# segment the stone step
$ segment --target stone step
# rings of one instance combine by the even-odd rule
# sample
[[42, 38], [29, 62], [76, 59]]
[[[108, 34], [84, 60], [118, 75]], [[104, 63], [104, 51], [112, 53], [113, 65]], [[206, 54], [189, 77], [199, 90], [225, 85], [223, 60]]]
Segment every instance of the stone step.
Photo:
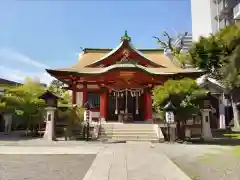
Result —
[[149, 130], [153, 130], [153, 125], [152, 127], [146, 128], [142, 127], [136, 128], [120, 127], [116, 127], [112, 128], [101, 127], [101, 130], [106, 130], [104, 131], [110, 130], [108, 131], [113, 130], [127, 130], [132, 131], [136, 130], [140, 131], [143, 130], [141, 131]]
[[150, 133], [152, 134], [149, 133], [147, 134], [137, 133], [139, 134], [129, 133], [128, 134], [120, 133], [122, 134], [118, 133], [114, 133], [112, 134], [108, 134], [111, 136], [120, 136], [124, 137], [127, 136], [133, 136], [131, 137], [137, 136], [141, 137], [152, 136], [156, 137], [158, 136], [154, 133]]
[[100, 134], [156, 134], [156, 132], [152, 130], [153, 131], [128, 131], [124, 130], [126, 131], [100, 131]]
[[143, 128], [151, 127], [154, 125], [152, 124], [103, 124], [100, 126], [108, 128], [117, 127], [132, 128], [145, 127]]
[[152, 129], [101, 129], [100, 132], [153, 132], [154, 131], [153, 127]]
[[132, 136], [112, 136], [114, 137], [110, 136], [105, 136], [107, 137], [102, 137], [99, 139], [112, 139], [127, 140], [135, 140], [133, 139], [140, 140], [155, 140], [159, 138], [155, 137], [147, 137], [149, 136], [144, 137]]
[[100, 131], [101, 135], [101, 138], [99, 139], [115, 140], [120, 141], [158, 141], [158, 138], [153, 124], [119, 124], [115, 123], [117, 124], [103, 124]]
[[142, 138], [134, 137], [113, 137], [111, 138], [107, 138], [110, 140], [125, 141], [147, 141], [158, 140], [158, 138], [154, 138], [148, 137], [144, 138], [140, 137]]
[[127, 143], [132, 142], [130, 143], [137, 142], [145, 142], [158, 143], [163, 141], [159, 141], [158, 139], [153, 139], [155, 140], [151, 139], [143, 139], [145, 140], [139, 139], [130, 139], [126, 140], [122, 139], [100, 139], [101, 142], [108, 143]]
[[145, 135], [155, 135], [157, 134], [153, 131], [143, 132], [145, 131], [140, 132], [136, 132], [132, 131], [134, 132], [130, 131], [120, 131], [118, 132], [115, 131], [111, 132], [101, 132], [102, 136], [104, 134], [116, 134], [123, 135], [121, 134], [126, 135], [124, 134], [136, 135], [140, 134]]
[[101, 136], [104, 138], [124, 138], [129, 139], [127, 138], [138, 139], [154, 139], [158, 137], [155, 135], [139, 135], [141, 134], [137, 135], [119, 135], [113, 134], [115, 135], [111, 135]]

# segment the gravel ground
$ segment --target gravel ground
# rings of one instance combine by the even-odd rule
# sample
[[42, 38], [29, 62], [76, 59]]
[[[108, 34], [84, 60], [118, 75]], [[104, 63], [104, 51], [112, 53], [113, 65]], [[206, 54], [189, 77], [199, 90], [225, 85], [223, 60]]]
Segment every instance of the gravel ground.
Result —
[[70, 155], [65, 154], [61, 155], [0, 155], [0, 180], [82, 180], [92, 163], [95, 158], [95, 155]]
[[167, 144], [162, 144], [157, 147], [157, 150], [163, 152], [185, 172], [188, 176], [194, 180], [240, 180], [240, 156], [234, 153], [234, 147], [219, 146], [213, 145], [191, 145], [175, 144], [171, 145]]

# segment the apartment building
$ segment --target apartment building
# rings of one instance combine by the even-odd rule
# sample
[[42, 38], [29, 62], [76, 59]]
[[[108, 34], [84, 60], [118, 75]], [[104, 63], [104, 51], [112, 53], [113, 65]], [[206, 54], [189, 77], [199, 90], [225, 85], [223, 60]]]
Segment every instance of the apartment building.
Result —
[[213, 34], [219, 31], [220, 29], [237, 22], [240, 20], [240, 0], [191, 0], [191, 4], [192, 24], [192, 33], [193, 39], [194, 41], [198, 40], [200, 36], [207, 36], [212, 33]]
[[183, 51], [186, 52], [189, 50], [192, 45], [192, 34], [188, 33], [185, 37], [184, 35], [183, 42]]

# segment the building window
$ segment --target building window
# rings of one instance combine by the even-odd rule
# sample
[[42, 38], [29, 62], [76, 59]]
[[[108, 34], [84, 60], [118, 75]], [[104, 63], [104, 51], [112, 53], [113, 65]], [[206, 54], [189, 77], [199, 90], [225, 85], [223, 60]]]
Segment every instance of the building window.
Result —
[[87, 95], [87, 100], [89, 103], [92, 109], [93, 108], [100, 108], [100, 97], [99, 93], [93, 92], [88, 92]]

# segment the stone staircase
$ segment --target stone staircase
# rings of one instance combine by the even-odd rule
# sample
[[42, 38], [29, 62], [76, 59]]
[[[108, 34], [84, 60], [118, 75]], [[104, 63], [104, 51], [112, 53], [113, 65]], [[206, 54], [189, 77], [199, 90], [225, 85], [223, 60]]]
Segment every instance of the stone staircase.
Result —
[[[160, 140], [164, 139], [162, 132], [158, 133], [156, 128], [157, 126], [153, 124], [131, 124], [113, 123], [106, 123], [101, 125], [100, 134], [100, 140], [105, 141], [144, 141], [159, 142], [159, 138]], [[160, 134], [160, 138], [159, 136], [158, 134]]]

